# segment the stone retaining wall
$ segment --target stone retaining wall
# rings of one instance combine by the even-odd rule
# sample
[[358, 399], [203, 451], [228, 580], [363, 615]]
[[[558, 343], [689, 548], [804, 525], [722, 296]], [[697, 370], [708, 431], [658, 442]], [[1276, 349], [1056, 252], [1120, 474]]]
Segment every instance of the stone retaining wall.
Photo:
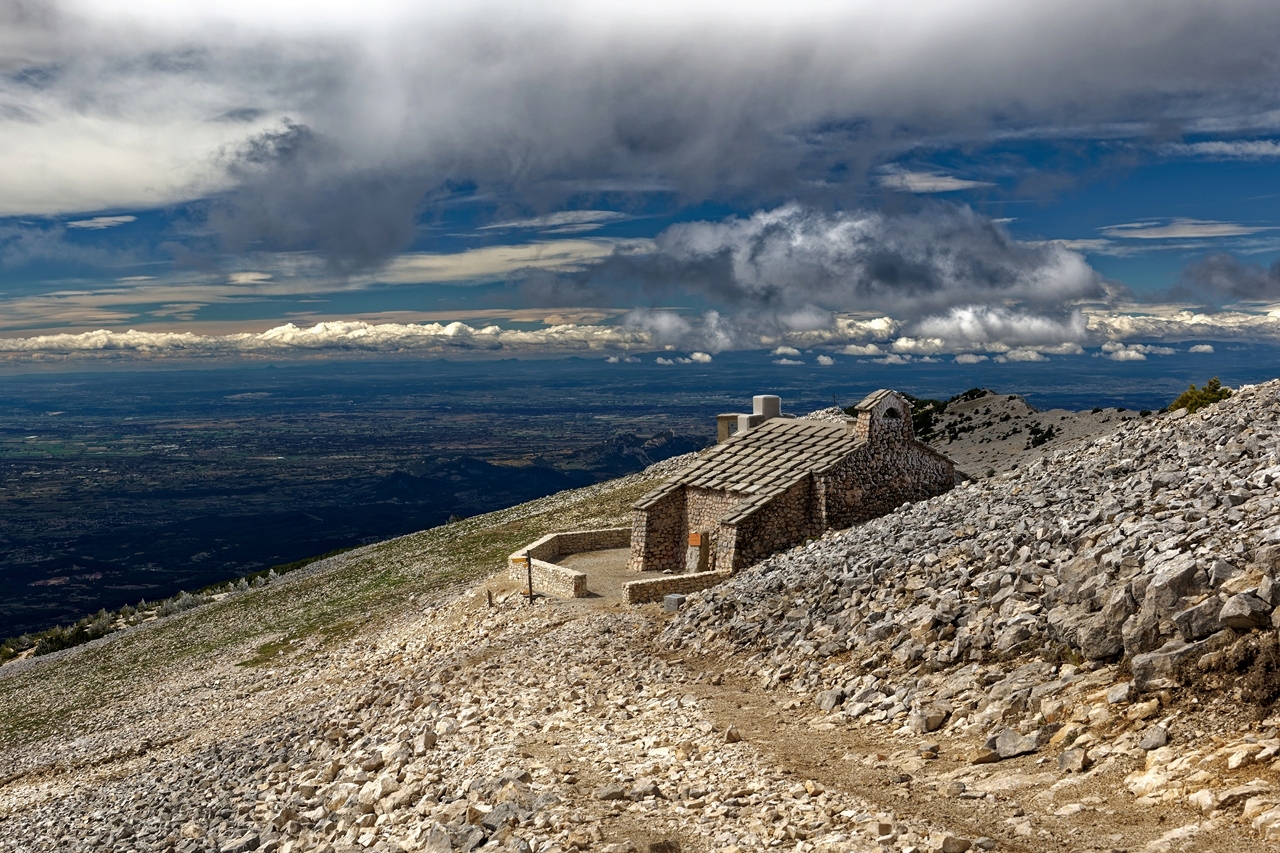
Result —
[[[534, 593], [548, 594], [566, 598], [584, 597], [587, 592], [587, 575], [544, 560], [532, 559]], [[509, 576], [523, 586], [528, 582], [528, 574], [523, 561], [516, 563], [513, 555], [509, 568]]]
[[554, 562], [557, 558], [580, 552], [628, 547], [631, 539], [631, 528], [621, 527], [593, 530], [561, 532], [549, 534], [512, 554], [510, 558], [522, 557], [527, 554], [537, 560]]
[[623, 585], [627, 603], [634, 604], [661, 601], [665, 595], [676, 593], [686, 594], [703, 590], [716, 585], [730, 578], [730, 573], [714, 572], [666, 575], [659, 578], [631, 581]]
[[574, 553], [627, 547], [631, 537], [631, 528], [608, 528], [604, 529], [552, 533], [511, 554], [509, 558], [509, 576], [522, 584], [528, 583], [528, 575], [524, 560], [526, 555], [532, 558], [534, 591], [564, 597], [584, 597], [587, 592], [587, 575], [556, 564], [556, 560]]

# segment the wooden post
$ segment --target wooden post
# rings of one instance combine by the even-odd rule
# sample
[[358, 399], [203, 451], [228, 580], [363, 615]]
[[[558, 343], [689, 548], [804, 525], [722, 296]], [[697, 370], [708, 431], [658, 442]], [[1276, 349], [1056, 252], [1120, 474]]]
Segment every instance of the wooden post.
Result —
[[526, 551], [525, 560], [527, 569], [528, 587], [528, 599], [530, 604], [532, 605], [534, 598], [534, 594], [532, 576], [532, 562], [528, 551]]

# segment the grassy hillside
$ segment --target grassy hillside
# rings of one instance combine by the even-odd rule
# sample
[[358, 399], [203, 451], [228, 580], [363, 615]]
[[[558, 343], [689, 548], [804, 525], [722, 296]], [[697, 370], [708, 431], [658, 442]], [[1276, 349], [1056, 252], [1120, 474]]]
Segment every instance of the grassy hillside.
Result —
[[504, 569], [506, 557], [521, 545], [555, 530], [611, 526], [629, 523], [629, 507], [654, 481], [636, 474], [616, 481], [558, 494], [512, 508], [394, 539], [327, 559], [269, 585], [232, 596], [144, 627], [130, 630], [33, 664], [22, 664], [0, 680], [0, 749], [75, 729], [76, 721], [147, 687], [173, 668], [199, 668], [204, 661], [234, 659], [247, 666], [259, 665], [354, 634], [385, 617], [411, 607], [428, 607], [435, 594]]

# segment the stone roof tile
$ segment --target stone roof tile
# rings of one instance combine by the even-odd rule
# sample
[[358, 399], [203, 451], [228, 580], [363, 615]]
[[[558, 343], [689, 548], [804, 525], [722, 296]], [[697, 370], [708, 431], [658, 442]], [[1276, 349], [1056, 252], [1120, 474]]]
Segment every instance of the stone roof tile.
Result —
[[674, 483], [749, 493], [753, 497], [744, 503], [754, 504], [784, 490], [802, 474], [830, 467], [862, 443], [851, 435], [844, 424], [785, 419], [772, 419], [719, 445], [675, 477]]

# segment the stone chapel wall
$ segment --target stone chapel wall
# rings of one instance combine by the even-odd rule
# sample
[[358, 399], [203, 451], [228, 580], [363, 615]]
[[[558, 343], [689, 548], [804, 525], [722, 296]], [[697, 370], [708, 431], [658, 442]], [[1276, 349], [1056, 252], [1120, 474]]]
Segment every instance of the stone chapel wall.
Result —
[[685, 487], [685, 513], [687, 520], [687, 533], [705, 532], [712, 537], [709, 570], [714, 571], [723, 564], [718, 561], [719, 542], [723, 534], [718, 521], [740, 503], [745, 497], [741, 494], [695, 487]]
[[685, 522], [685, 487], [675, 484], [669, 485], [647, 496], [642, 505], [638, 505], [633, 514], [633, 525], [630, 543], [631, 549], [628, 565], [633, 571], [652, 570], [683, 570], [687, 543], [687, 528]]
[[823, 532], [812, 517], [813, 477], [804, 476], [737, 524], [736, 547], [731, 566], [724, 567], [736, 571], [752, 564], [766, 556], [796, 544]]
[[829, 470], [818, 474], [824, 498], [825, 528], [841, 528], [886, 514], [907, 501], [917, 501], [943, 493], [954, 485], [954, 466], [945, 457], [915, 442], [882, 442], [872, 441], [862, 446]]

